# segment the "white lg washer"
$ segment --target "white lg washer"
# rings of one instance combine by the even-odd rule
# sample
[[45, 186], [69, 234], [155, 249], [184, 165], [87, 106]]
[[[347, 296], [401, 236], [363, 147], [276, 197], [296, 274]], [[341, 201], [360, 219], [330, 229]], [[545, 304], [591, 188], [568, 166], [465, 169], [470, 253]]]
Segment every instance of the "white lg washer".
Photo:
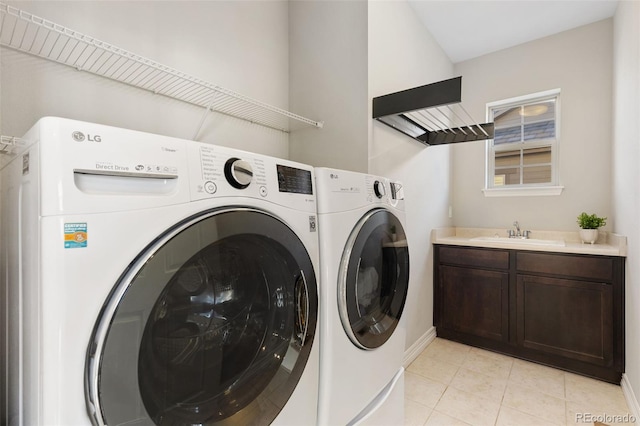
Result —
[[319, 267], [313, 168], [292, 162], [205, 144], [71, 120], [44, 117], [25, 137], [26, 148], [1, 169], [1, 267], [3, 305], [3, 394], [8, 410], [2, 424], [28, 425], [249, 424], [316, 424], [319, 352], [316, 328], [318, 319], [317, 272]]
[[404, 371], [402, 365], [404, 353], [406, 329], [402, 314], [408, 290], [409, 270], [409, 255], [404, 223], [404, 198], [401, 184], [381, 177], [334, 169], [316, 168], [316, 178], [318, 193], [318, 223], [320, 234], [321, 283], [320, 287], [321, 321], [321, 372], [319, 410], [319, 425], [367, 424], [376, 425], [404, 424]]

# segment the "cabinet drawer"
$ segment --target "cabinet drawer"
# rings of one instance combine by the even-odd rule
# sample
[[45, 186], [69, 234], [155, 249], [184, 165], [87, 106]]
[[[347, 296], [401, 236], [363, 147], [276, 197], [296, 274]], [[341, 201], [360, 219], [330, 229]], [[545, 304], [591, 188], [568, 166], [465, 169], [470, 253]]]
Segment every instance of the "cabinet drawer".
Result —
[[612, 258], [604, 257], [600, 257], [565, 255], [556, 253], [552, 254], [525, 252], [517, 252], [516, 265], [518, 271], [549, 274], [593, 280], [600, 280], [609, 282], [613, 280], [614, 271]]
[[485, 268], [498, 269], [509, 269], [509, 252], [505, 250], [479, 249], [463, 247], [439, 246], [439, 262], [447, 264]]

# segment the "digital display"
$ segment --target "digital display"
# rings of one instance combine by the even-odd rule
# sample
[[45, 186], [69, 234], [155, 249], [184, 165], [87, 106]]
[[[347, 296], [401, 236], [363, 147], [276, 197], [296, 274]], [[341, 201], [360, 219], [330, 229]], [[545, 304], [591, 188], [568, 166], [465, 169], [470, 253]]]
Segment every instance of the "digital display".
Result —
[[310, 171], [281, 165], [277, 165], [277, 171], [279, 191], [282, 192], [306, 194], [313, 194], [312, 176]]

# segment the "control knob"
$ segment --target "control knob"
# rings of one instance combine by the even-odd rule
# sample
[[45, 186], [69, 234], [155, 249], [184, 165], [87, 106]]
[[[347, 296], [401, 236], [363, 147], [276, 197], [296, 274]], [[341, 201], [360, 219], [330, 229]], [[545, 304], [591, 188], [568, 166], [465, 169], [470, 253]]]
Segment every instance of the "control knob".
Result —
[[253, 177], [253, 172], [251, 164], [248, 162], [238, 158], [230, 158], [226, 163], [224, 169], [226, 179], [232, 186], [238, 189], [243, 189], [249, 186]]
[[384, 183], [377, 180], [376, 179], [373, 186], [374, 192], [377, 198], [381, 199], [386, 193], [384, 185]]

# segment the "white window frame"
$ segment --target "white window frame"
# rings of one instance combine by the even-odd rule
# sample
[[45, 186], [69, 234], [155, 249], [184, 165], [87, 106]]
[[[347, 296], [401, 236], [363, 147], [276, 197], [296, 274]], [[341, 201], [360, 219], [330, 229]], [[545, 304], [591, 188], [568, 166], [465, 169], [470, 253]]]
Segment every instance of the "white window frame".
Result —
[[[560, 88], [550, 90], [488, 103], [486, 105], [486, 116], [487, 122], [493, 122], [493, 109], [500, 108], [507, 108], [556, 98], [555, 113], [555, 141], [527, 142], [517, 142], [503, 145], [496, 150], [493, 144], [493, 139], [487, 140], [485, 158], [485, 186], [483, 190], [485, 197], [528, 196], [537, 196], [560, 195], [564, 187], [559, 184], [559, 153], [560, 131]], [[551, 182], [540, 184], [526, 184], [503, 186], [494, 186], [495, 172], [495, 151], [511, 149], [520, 149], [524, 145], [533, 148], [537, 146], [551, 146]]]

